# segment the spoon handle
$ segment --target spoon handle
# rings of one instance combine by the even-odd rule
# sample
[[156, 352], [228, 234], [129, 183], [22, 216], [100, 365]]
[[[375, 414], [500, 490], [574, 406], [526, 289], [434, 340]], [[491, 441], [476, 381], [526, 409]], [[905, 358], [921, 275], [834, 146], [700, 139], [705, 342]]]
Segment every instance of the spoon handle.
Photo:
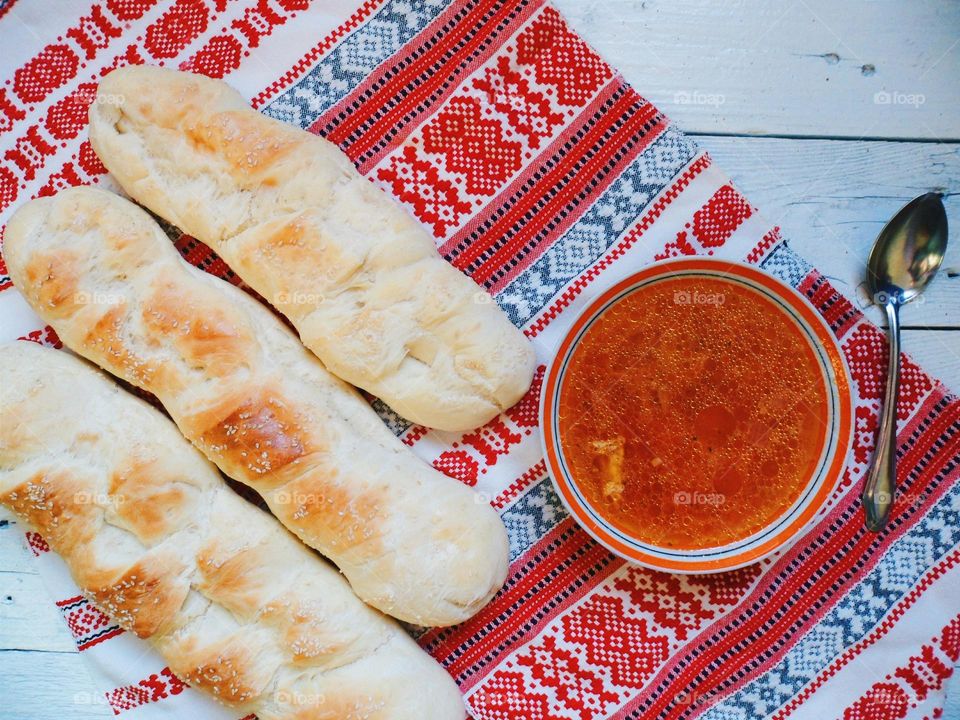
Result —
[[888, 321], [889, 353], [887, 380], [874, 460], [869, 472], [863, 492], [863, 503], [866, 515], [866, 526], [870, 531], [879, 532], [887, 522], [894, 499], [896, 478], [896, 413], [900, 368], [900, 340], [899, 305], [896, 298], [891, 298], [884, 304]]

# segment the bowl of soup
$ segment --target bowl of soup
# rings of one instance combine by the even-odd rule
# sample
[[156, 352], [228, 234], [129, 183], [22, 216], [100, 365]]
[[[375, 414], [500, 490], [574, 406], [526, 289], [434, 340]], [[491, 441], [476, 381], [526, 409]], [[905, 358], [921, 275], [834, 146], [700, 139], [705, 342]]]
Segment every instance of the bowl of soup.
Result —
[[789, 546], [824, 512], [839, 481], [852, 435], [850, 382], [843, 356], [830, 327], [799, 293], [756, 267], [699, 257], [655, 264], [621, 281], [587, 304], [562, 340], [546, 375], [540, 410], [545, 458], [558, 492], [576, 521], [603, 545], [629, 561], [669, 572], [704, 573], [741, 568]]

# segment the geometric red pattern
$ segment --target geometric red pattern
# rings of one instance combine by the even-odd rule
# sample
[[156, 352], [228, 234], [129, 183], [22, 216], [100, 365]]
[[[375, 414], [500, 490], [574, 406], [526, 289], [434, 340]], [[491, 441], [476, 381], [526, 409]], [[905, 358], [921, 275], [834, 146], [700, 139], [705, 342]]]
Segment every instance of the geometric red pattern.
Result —
[[478, 720], [550, 720], [554, 720], [556, 716], [550, 712], [549, 704], [545, 695], [532, 692], [527, 688], [523, 675], [519, 672], [503, 670], [496, 673], [482, 690], [474, 696], [481, 711], [474, 713]]
[[693, 233], [704, 248], [714, 248], [723, 245], [736, 229], [753, 214], [753, 209], [742, 195], [730, 185], [724, 185], [712, 196], [705, 206], [695, 213], [693, 219]]
[[663, 250], [655, 255], [654, 259], [658, 261], [676, 257], [695, 255], [698, 250], [688, 241], [688, 234], [685, 230], [677, 233], [675, 240], [665, 244]]
[[710, 603], [722, 606], [731, 606], [740, 602], [746, 590], [752, 586], [763, 570], [762, 564], [756, 564], [728, 572], [711, 574], [686, 576], [685, 580], [688, 585], [701, 588], [706, 591]]
[[83, 651], [100, 643], [112, 637], [122, 634], [123, 630], [97, 607], [81, 596], [77, 596], [56, 602], [73, 636], [79, 651]]
[[146, 32], [145, 49], [156, 58], [170, 59], [175, 56], [206, 29], [209, 19], [209, 10], [202, 0], [178, 0], [161, 17], [150, 25]]
[[621, 598], [597, 594], [561, 620], [564, 640], [572, 644], [581, 646], [591, 664], [606, 669], [614, 683], [618, 686], [635, 689], [641, 688], [649, 678], [668, 656], [668, 637], [653, 632], [645, 618], [636, 618], [628, 614]]
[[[86, 125], [84, 110], [93, 96], [87, 90], [100, 76], [76, 77], [86, 65], [82, 61], [90, 61], [127, 27], [157, 4], [157, 0], [109, 0], [94, 6], [88, 16], [81, 17], [56, 43], [50, 44], [15, 71], [9, 88], [0, 89], [0, 131], [13, 131], [16, 123], [27, 118], [26, 111], [59, 88], [71, 82], [77, 83], [74, 91], [47, 111], [39, 123], [20, 131], [20, 136], [3, 155], [4, 165], [0, 165], [0, 211], [15, 202], [26, 182], [32, 181], [61, 143], [77, 137]], [[103, 70], [160, 59], [174, 59], [227, 8], [227, 0], [177, 0]], [[305, 0], [279, 0], [269, 3], [259, 0], [221, 34], [211, 38], [180, 66], [219, 78], [236, 68], [247, 49], [259, 45], [261, 39], [305, 6]], [[35, 195], [51, 195], [63, 187], [88, 183], [106, 172], [99, 163], [85, 162], [75, 154]], [[48, 132], [47, 137], [40, 133], [41, 127]]]
[[432, 463], [435, 468], [449, 477], [454, 478], [469, 486], [473, 486], [477, 484], [479, 473], [479, 463], [464, 450], [450, 450], [444, 452]]
[[873, 686], [858, 700], [844, 711], [843, 720], [894, 720], [905, 717], [910, 706], [908, 695], [900, 686], [894, 683], [878, 682]]
[[[860, 323], [842, 346], [860, 397], [866, 399], [880, 399], [884, 388], [887, 350], [887, 340], [883, 333], [870, 324]], [[931, 380], [918, 365], [902, 354], [900, 358], [901, 373], [897, 409], [898, 420], [906, 420], [919, 401], [929, 393], [933, 385]]]
[[36, 533], [28, 530], [25, 535], [28, 546], [34, 556], [39, 556], [44, 553], [50, 552], [50, 547], [43, 537]]
[[461, 216], [471, 211], [471, 204], [461, 199], [456, 187], [449, 181], [440, 177], [439, 170], [426, 159], [418, 157], [415, 148], [407, 145], [400, 155], [394, 156], [388, 166], [380, 169], [376, 175], [379, 180], [389, 185], [389, 189], [395, 197], [411, 206], [414, 213], [419, 220], [426, 225], [431, 226], [435, 235], [441, 237], [445, 235], [449, 227], [458, 223]]
[[80, 61], [76, 53], [68, 44], [54, 44], [47, 47], [14, 73], [13, 91], [24, 104], [40, 102], [50, 93], [76, 74]]
[[44, 328], [31, 331], [25, 335], [16, 339], [33, 342], [38, 344], [56, 349], [62, 348], [62, 342], [56, 334], [53, 328], [49, 326], [45, 326]]
[[620, 695], [605, 687], [603, 680], [583, 665], [573, 652], [558, 647], [556, 637], [546, 636], [542, 641], [531, 646], [528, 652], [517, 659], [518, 665], [530, 667], [532, 676], [542, 685], [553, 689], [557, 697], [567, 709], [576, 712], [582, 720], [591, 720], [602, 715], [610, 704], [614, 704], [620, 702]]
[[555, 86], [557, 100], [565, 106], [582, 106], [612, 75], [610, 68], [580, 37], [573, 33], [557, 11], [548, 5], [535, 22], [517, 38], [517, 62], [522, 65], [530, 65], [538, 83]]
[[[713, 617], [714, 611], [705, 608], [703, 602], [693, 593], [683, 588], [680, 576], [639, 568], [630, 568], [624, 576], [617, 578], [614, 582], [615, 588], [629, 595], [632, 603], [637, 610], [651, 614], [659, 626], [672, 628], [679, 640], [686, 640], [689, 632], [698, 630], [704, 621]], [[700, 589], [700, 595], [706, 595], [706, 590]]]
[[910, 708], [915, 707], [926, 699], [931, 691], [941, 689], [945, 681], [952, 673], [952, 666], [960, 656], [960, 615], [957, 615], [931, 642], [922, 646], [920, 652], [910, 657], [906, 664], [898, 668], [876, 683], [860, 698], [843, 711], [843, 720], [898, 720], [906, 716]]
[[119, 715], [123, 711], [132, 709], [150, 703], [156, 702], [169, 697], [178, 695], [189, 686], [174, 675], [169, 667], [165, 667], [157, 674], [153, 674], [133, 685], [129, 685], [114, 689], [106, 694], [107, 701], [113, 709], [115, 715]]
[[475, 97], [459, 97], [454, 99], [425, 126], [423, 133], [423, 147], [425, 151], [443, 156], [447, 170], [462, 175], [467, 192], [473, 195], [491, 196], [522, 166], [521, 143], [505, 139], [500, 119], [484, 118], [480, 100]]
[[563, 122], [563, 114], [552, 111], [547, 98], [540, 92], [532, 89], [527, 81], [521, 74], [510, 68], [510, 63], [508, 57], [500, 57], [495, 68], [488, 68], [482, 78], [477, 78], [472, 82], [473, 87], [486, 93], [488, 102], [497, 110], [507, 116], [513, 129], [527, 137], [529, 146], [534, 149], [540, 148], [541, 139], [551, 136], [554, 128]]

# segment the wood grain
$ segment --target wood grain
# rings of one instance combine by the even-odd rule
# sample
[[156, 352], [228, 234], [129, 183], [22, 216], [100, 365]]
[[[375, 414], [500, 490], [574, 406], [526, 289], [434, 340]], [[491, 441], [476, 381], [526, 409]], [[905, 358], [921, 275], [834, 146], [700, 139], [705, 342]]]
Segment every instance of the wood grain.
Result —
[[951, 140], [960, 139], [957, 109], [960, 105], [960, 3], [926, 0], [899, 3], [892, 0], [807, 0], [785, 3], [760, 0], [554, 0], [576, 29], [632, 84], [689, 132], [706, 133], [826, 137]]
[[94, 691], [90, 677], [78, 653], [42, 652], [26, 650], [13, 651], [0, 651], [0, 674], [3, 691], [0, 697], [3, 701], [2, 717], [6, 720], [103, 720], [114, 717], [105, 697]]

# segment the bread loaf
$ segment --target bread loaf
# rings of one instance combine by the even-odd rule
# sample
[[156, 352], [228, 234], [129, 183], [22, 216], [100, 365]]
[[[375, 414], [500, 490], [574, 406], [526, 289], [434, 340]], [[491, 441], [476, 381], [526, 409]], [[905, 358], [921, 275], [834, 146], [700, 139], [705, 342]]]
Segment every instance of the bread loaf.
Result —
[[341, 576], [284, 530], [274, 518], [238, 497], [163, 414], [129, 394], [82, 360], [65, 353], [22, 342], [0, 346], [0, 502], [38, 531], [64, 560], [84, 593], [125, 629], [150, 642], [178, 677], [242, 713], [255, 712], [261, 720], [301, 719], [463, 720], [465, 713], [456, 684], [397, 625], [357, 600]]
[[39, 315], [52, 325], [66, 345], [116, 375], [156, 395], [185, 435], [229, 476], [258, 490], [280, 521], [304, 541], [334, 561], [362, 599], [386, 613], [422, 625], [450, 625], [472, 616], [500, 588], [506, 576], [508, 547], [505, 529], [496, 512], [470, 489], [425, 464], [398, 440], [354, 389], [332, 375], [269, 310], [237, 288], [186, 263], [154, 221], [144, 211], [117, 195], [88, 187], [66, 189], [54, 197], [34, 200], [19, 208], [6, 227], [4, 252], [13, 281]]
[[114, 70], [100, 82], [100, 94], [123, 102], [94, 102], [90, 112], [90, 138], [95, 151], [126, 192], [143, 205], [214, 248], [233, 270], [291, 321], [304, 343], [337, 376], [376, 395], [409, 420], [449, 431], [478, 427], [518, 401], [530, 386], [535, 363], [530, 343], [480, 288], [439, 256], [431, 236], [393, 200], [359, 174], [346, 156], [329, 141], [257, 113], [228, 84], [200, 76], [145, 65]]

